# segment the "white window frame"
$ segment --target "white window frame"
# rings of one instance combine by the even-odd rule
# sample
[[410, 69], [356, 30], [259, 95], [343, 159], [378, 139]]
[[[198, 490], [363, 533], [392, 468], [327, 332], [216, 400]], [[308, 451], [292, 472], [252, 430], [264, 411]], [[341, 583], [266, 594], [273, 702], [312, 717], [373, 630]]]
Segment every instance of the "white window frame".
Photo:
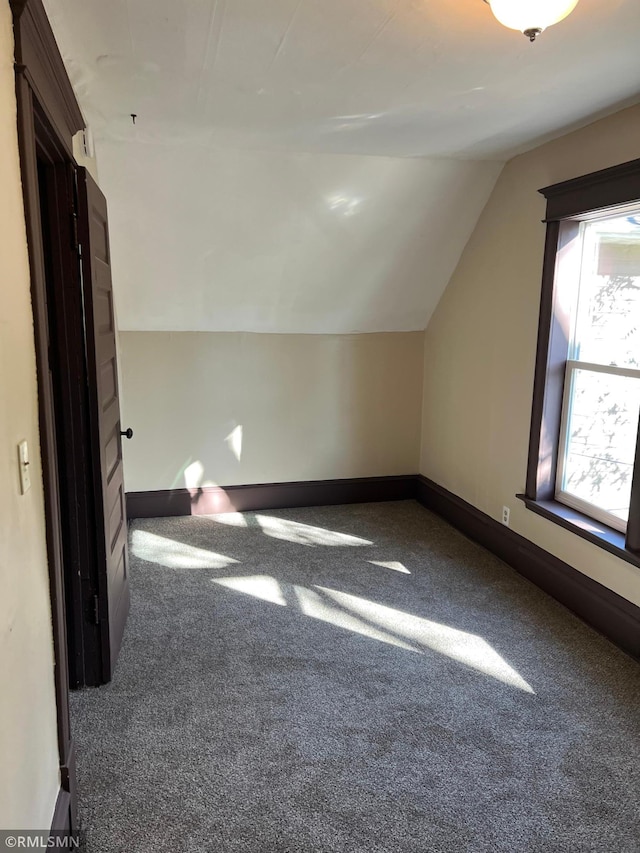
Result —
[[557, 486], [555, 496], [556, 500], [593, 518], [621, 532], [626, 532], [627, 522], [619, 517], [585, 500], [564, 491], [560, 488], [564, 478], [564, 469], [570, 437], [568, 428], [571, 418], [571, 409], [573, 377], [576, 370], [589, 371], [614, 376], [632, 377], [640, 380], [640, 369], [618, 367], [613, 365], [606, 365], [576, 360], [567, 360], [566, 364], [562, 408], [561, 424], [556, 477]]

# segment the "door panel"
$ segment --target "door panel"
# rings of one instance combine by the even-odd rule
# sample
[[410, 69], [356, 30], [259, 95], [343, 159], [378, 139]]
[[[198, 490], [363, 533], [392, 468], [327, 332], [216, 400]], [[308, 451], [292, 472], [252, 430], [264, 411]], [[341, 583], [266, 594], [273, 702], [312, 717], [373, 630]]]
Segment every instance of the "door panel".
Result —
[[78, 168], [79, 239], [81, 246], [83, 288], [85, 307], [85, 328], [93, 440], [99, 541], [99, 558], [105, 568], [98, 590], [100, 622], [102, 632], [105, 682], [112, 676], [121, 645], [130, 603], [128, 575], [127, 529], [125, 506], [115, 332], [106, 200], [85, 168]]

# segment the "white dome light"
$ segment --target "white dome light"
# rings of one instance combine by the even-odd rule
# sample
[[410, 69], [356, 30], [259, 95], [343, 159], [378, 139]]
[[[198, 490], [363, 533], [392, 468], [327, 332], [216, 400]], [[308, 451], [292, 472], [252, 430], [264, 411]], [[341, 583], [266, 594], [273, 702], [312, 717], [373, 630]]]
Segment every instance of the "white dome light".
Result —
[[508, 28], [521, 31], [532, 41], [546, 28], [562, 20], [576, 7], [578, 0], [485, 0], [490, 6], [494, 15], [498, 21]]

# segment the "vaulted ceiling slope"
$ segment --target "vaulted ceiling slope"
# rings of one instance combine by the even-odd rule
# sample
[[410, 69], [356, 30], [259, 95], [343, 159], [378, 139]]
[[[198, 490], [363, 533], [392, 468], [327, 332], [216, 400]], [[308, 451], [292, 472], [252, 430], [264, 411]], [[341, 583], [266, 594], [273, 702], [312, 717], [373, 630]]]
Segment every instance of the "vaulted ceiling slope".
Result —
[[96, 141], [101, 182], [110, 204], [114, 277], [120, 328], [282, 332], [362, 332], [424, 329], [507, 157], [638, 96], [640, 8], [639, 0], [581, 0], [573, 14], [533, 44], [497, 23], [483, 0], [108, 0], [44, 0], [76, 93]]
[[298, 333], [340, 333], [423, 329], [450, 277], [500, 170], [500, 164], [321, 154], [221, 150], [189, 145], [139, 145], [104, 141], [99, 148], [100, 179], [109, 197], [114, 275], [120, 329], [129, 330], [238, 331]]

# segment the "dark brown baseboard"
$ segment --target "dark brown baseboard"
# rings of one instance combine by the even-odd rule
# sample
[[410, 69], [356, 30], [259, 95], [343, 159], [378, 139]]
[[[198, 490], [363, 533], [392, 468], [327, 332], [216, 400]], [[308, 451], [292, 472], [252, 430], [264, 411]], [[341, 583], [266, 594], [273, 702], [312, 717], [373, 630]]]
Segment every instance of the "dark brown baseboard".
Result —
[[60, 768], [60, 779], [61, 785], [58, 793], [50, 830], [52, 835], [56, 837], [69, 836], [77, 831], [77, 804], [76, 775], [75, 742], [70, 740], [64, 761]]
[[72, 830], [72, 801], [70, 793], [62, 788], [60, 788], [58, 793], [51, 826], [51, 835], [64, 834], [70, 835]]
[[126, 493], [128, 519], [137, 518], [211, 514], [222, 512], [259, 510], [354, 503], [413, 499], [416, 495], [416, 475], [396, 476], [232, 486], [226, 487], [205, 487], [195, 490], [183, 489]]
[[442, 517], [468, 537], [486, 548], [565, 606], [621, 648], [636, 658], [640, 658], [640, 608], [575, 569], [442, 487], [422, 476], [417, 476], [417, 499], [424, 506]]

